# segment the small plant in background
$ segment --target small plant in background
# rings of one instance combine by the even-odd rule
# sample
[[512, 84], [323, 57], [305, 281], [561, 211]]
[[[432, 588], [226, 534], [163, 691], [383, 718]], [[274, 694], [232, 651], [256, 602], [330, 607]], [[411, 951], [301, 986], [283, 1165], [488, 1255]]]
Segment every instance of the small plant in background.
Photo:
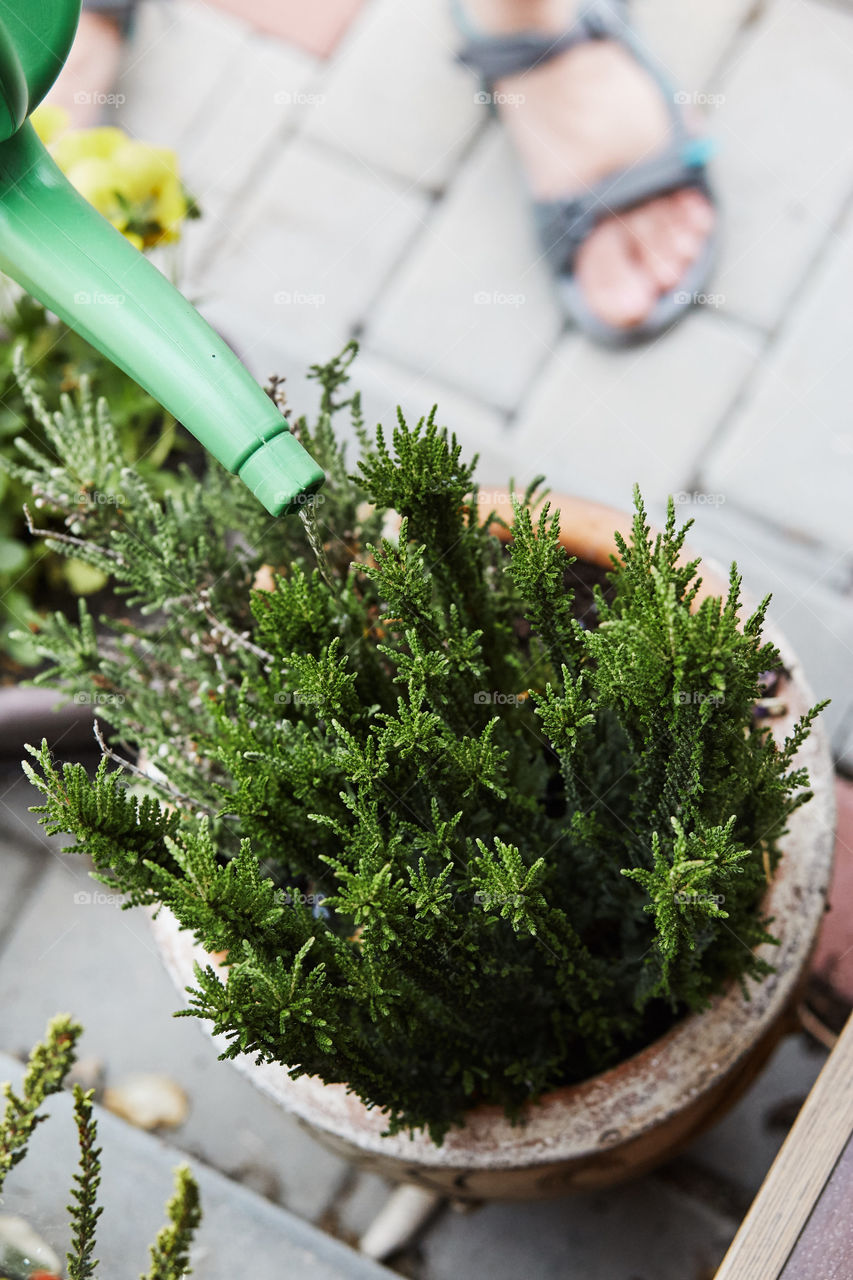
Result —
[[[40, 1110], [48, 1097], [60, 1091], [75, 1059], [75, 1047], [83, 1028], [63, 1014], [50, 1021], [43, 1041], [32, 1050], [20, 1094], [16, 1094], [8, 1083], [2, 1087], [6, 1103], [5, 1114], [0, 1123], [0, 1193], [9, 1172], [25, 1157], [34, 1129], [48, 1117]], [[68, 1280], [89, 1280], [97, 1273], [96, 1230], [103, 1209], [96, 1203], [101, 1179], [101, 1152], [97, 1145], [97, 1123], [93, 1115], [92, 1092], [74, 1085], [74, 1114], [78, 1132], [79, 1162], [71, 1187], [71, 1203], [68, 1207], [71, 1242], [66, 1258]], [[141, 1280], [177, 1280], [189, 1274], [189, 1250], [201, 1217], [198, 1188], [188, 1168], [183, 1165], [175, 1172], [175, 1193], [166, 1206], [167, 1223], [150, 1249], [152, 1264]], [[19, 1246], [0, 1236], [0, 1280], [59, 1280], [57, 1273], [44, 1267], [46, 1248], [41, 1241], [33, 1247], [26, 1241], [26, 1232]]]
[[[549, 1089], [586, 1078], [638, 1050], [733, 979], [760, 981], [770, 968], [754, 949], [771, 938], [761, 904], [791, 812], [809, 798], [807, 774], [792, 763], [816, 712], [809, 713], [781, 746], [752, 714], [766, 673], [780, 667], [778, 651], [760, 637], [767, 601], [742, 623], [735, 567], [725, 599], [699, 599], [698, 563], [685, 563], [672, 503], [663, 532], [652, 537], [638, 496], [631, 540], [617, 539], [619, 558], [591, 591], [560, 543], [559, 511], [536, 505], [536, 487], [516, 499], [507, 547], [455, 439], [429, 418], [369, 435], [357, 396], [345, 393], [353, 347], [313, 373], [323, 388], [318, 421], [292, 425], [329, 477], [313, 511], [317, 560], [299, 520], [270, 520], [240, 483], [214, 467], [200, 485], [159, 499], [139, 474], [122, 468], [106, 405], [96, 413], [85, 389], [50, 419], [25, 373], [21, 387], [51, 443], [49, 457], [30, 451], [17, 476], [69, 530], [49, 544], [103, 571], [140, 616], [112, 624], [113, 639], [99, 641], [83, 603], [78, 626], [58, 615], [45, 623], [37, 642], [51, 669], [38, 679], [67, 691], [111, 695], [102, 712], [115, 737], [93, 779], [80, 765], [57, 765], [43, 745], [26, 771], [43, 794], [42, 821], [93, 857], [98, 878], [132, 904], [165, 904], [221, 964], [197, 969], [190, 1011], [230, 1040], [225, 1057], [245, 1053], [346, 1085], [387, 1114], [390, 1129], [427, 1127], [437, 1141], [477, 1103], [498, 1103], [511, 1115]], [[120, 477], [124, 507], [82, 513], [65, 496], [80, 470]], [[362, 447], [357, 473], [350, 474], [333, 424], [347, 414]], [[129, 762], [111, 771], [122, 745], [144, 752], [159, 788]]]
[[[177, 432], [177, 423], [158, 403], [86, 341], [36, 301], [7, 282], [0, 308], [0, 623], [0, 656], [16, 664], [33, 664], [34, 648], [26, 634], [13, 641], [12, 634], [35, 622], [39, 607], [60, 595], [89, 595], [104, 586], [104, 576], [79, 560], [47, 555], [26, 536], [22, 507], [28, 493], [3, 470], [3, 463], [17, 455], [16, 438], [43, 449], [45, 443], [39, 420], [30, 414], [18, 389], [13, 364], [18, 349], [29, 368], [36, 370], [52, 396], [75, 391], [84, 379], [93, 379], [109, 401], [124, 460], [138, 467], [157, 493], [174, 480], [175, 459], [197, 456], [196, 444]], [[182, 185], [175, 153], [134, 140], [117, 127], [69, 130], [66, 112], [43, 105], [33, 114], [33, 123], [58, 163], [77, 189], [138, 248], [147, 250], [177, 243], [185, 220], [199, 216], [197, 207]], [[80, 502], [96, 501], [83, 475], [80, 484]]]

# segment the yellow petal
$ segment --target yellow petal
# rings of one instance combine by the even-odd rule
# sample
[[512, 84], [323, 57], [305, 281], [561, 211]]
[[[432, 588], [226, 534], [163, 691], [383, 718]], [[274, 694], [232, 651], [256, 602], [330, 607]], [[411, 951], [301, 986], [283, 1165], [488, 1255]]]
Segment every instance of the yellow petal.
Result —
[[154, 209], [154, 218], [166, 232], [175, 232], [186, 216], [187, 204], [183, 189], [177, 178], [173, 177], [171, 181], [164, 184]]
[[42, 102], [29, 117], [37, 134], [44, 144], [48, 145], [69, 127], [70, 119], [69, 113], [61, 106]]
[[112, 164], [109, 160], [96, 157], [90, 157], [77, 161], [67, 172], [68, 179], [81, 195], [101, 213], [116, 225], [123, 226], [128, 218], [117, 196], [118, 186]]
[[79, 161], [90, 158], [110, 158], [122, 145], [127, 137], [123, 130], [113, 126], [106, 126], [97, 128], [78, 130], [70, 130], [62, 134], [51, 146], [51, 152], [58, 165], [67, 174], [69, 169]]
[[165, 186], [176, 182], [179, 169], [177, 157], [173, 151], [165, 148], [158, 148], [141, 142], [129, 141], [116, 152], [114, 159], [117, 170], [122, 174], [123, 188], [134, 201], [142, 202], [158, 195]]

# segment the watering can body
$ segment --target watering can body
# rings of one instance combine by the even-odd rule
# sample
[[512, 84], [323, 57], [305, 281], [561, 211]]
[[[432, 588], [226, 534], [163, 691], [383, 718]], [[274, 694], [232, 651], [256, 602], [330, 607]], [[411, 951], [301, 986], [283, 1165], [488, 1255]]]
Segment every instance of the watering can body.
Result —
[[0, 268], [118, 365], [173, 414], [229, 470], [238, 474], [273, 515], [293, 510], [323, 483], [323, 473], [290, 432], [286, 420], [228, 347], [165, 277], [74, 189], [47, 152], [27, 118], [53, 82], [67, 56], [79, 16], [80, 0], [0, 0]]

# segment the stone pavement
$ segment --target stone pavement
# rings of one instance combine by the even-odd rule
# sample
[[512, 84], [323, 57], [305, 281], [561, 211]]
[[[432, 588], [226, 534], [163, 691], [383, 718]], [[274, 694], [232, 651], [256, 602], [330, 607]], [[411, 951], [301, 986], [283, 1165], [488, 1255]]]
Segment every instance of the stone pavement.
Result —
[[[523, 482], [544, 471], [552, 486], [626, 507], [636, 480], [657, 516], [669, 492], [696, 522], [692, 543], [718, 560], [738, 559], [752, 594], [774, 593], [774, 617], [800, 652], [816, 695], [834, 698], [827, 717], [839, 765], [853, 771], [853, 453], [850, 284], [853, 253], [853, 10], [822, 0], [635, 0], [637, 20], [688, 98], [705, 108], [720, 147], [715, 169], [725, 222], [717, 274], [703, 306], [673, 333], [645, 348], [607, 353], [564, 327], [530, 232], [519, 176], [499, 127], [475, 101], [476, 83], [450, 58], [455, 43], [443, 0], [338, 0], [302, 23], [296, 4], [146, 0], [137, 22], [122, 78], [119, 123], [141, 138], [174, 146], [206, 216], [189, 229], [183, 263], [185, 288], [260, 377], [285, 373], [292, 407], [309, 412], [316, 400], [304, 370], [358, 336], [363, 350], [354, 370], [370, 421], [390, 421], [396, 404], [418, 418], [435, 403], [468, 452], [480, 451], [483, 480]], [[385, 1201], [386, 1185], [327, 1154], [224, 1064], [192, 1023], [168, 1019], [178, 1000], [150, 947], [145, 919], [74, 895], [92, 891], [82, 863], [60, 859], [24, 810], [31, 797], [11, 773], [0, 784], [0, 849], [6, 890], [0, 903], [0, 1050], [23, 1051], [55, 1009], [70, 1007], [87, 1025], [86, 1050], [105, 1061], [110, 1083], [136, 1069], [165, 1070], [183, 1084], [193, 1102], [190, 1118], [169, 1140], [298, 1214], [353, 1241]], [[420, 1280], [571, 1276], [586, 1280], [707, 1280], [822, 1063], [823, 1055], [800, 1036], [783, 1043], [763, 1077], [729, 1117], [669, 1169], [620, 1192], [541, 1205], [490, 1207], [441, 1215], [395, 1265]]]
[[[190, 1252], [192, 1274], [199, 1280], [249, 1276], [254, 1280], [280, 1280], [284, 1276], [302, 1280], [393, 1280], [389, 1272], [261, 1196], [195, 1161], [190, 1161], [200, 1192], [203, 1217]], [[98, 1144], [102, 1152], [102, 1177], [98, 1199], [103, 1208], [96, 1252], [101, 1275], [124, 1280], [150, 1264], [148, 1249], [165, 1220], [164, 1205], [172, 1193], [174, 1168], [184, 1160], [163, 1142], [128, 1125], [97, 1106]], [[67, 1092], [50, 1100], [44, 1110], [48, 1118], [30, 1143], [25, 1162], [13, 1170], [4, 1189], [3, 1213], [19, 1215], [35, 1226], [42, 1237], [61, 1258], [70, 1243], [66, 1210], [72, 1174], [77, 1166], [78, 1149], [71, 1097]], [[21, 1088], [22, 1064], [0, 1052], [0, 1080]]]

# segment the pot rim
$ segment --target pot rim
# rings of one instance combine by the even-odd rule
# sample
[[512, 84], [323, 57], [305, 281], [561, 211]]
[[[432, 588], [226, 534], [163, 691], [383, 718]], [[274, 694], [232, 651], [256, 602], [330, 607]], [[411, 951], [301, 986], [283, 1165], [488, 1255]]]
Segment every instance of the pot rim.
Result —
[[[286, 1067], [273, 1063], [259, 1064], [244, 1054], [233, 1061], [261, 1090], [311, 1126], [368, 1154], [382, 1155], [412, 1167], [476, 1170], [527, 1167], [588, 1159], [650, 1131], [732, 1077], [752, 1049], [786, 1013], [813, 947], [822, 916], [832, 867], [835, 812], [832, 763], [825, 731], [819, 721], [796, 756], [796, 766], [808, 768], [813, 799], [792, 814], [777, 871], [764, 899], [765, 910], [773, 919], [779, 947], [763, 944], [758, 950], [776, 969], [759, 983], [749, 981], [750, 999], [744, 999], [738, 979], [713, 998], [707, 1011], [686, 1015], [658, 1039], [611, 1068], [581, 1082], [552, 1090], [524, 1109], [522, 1122], [512, 1125], [499, 1105], [481, 1105], [468, 1112], [464, 1125], [450, 1130], [439, 1148], [424, 1131], [386, 1135], [387, 1118], [378, 1108], [368, 1109], [344, 1084], [326, 1084], [317, 1076], [290, 1077]], [[613, 530], [629, 535], [631, 522], [625, 513], [598, 503], [551, 493], [548, 498], [561, 512], [562, 541], [578, 558], [607, 566], [614, 551]], [[209, 958], [168, 911], [162, 910], [151, 923], [167, 966], [181, 989], [191, 981], [193, 961], [209, 964]], [[783, 635], [768, 623], [763, 633], [779, 647], [789, 678], [785, 686], [786, 714], [773, 721], [774, 736], [783, 737], [814, 700], [798, 659]], [[704, 594], [725, 594], [728, 577], [703, 557]], [[511, 515], [511, 504], [506, 500], [493, 503], [501, 519]], [[213, 1037], [225, 1048], [225, 1037]]]

